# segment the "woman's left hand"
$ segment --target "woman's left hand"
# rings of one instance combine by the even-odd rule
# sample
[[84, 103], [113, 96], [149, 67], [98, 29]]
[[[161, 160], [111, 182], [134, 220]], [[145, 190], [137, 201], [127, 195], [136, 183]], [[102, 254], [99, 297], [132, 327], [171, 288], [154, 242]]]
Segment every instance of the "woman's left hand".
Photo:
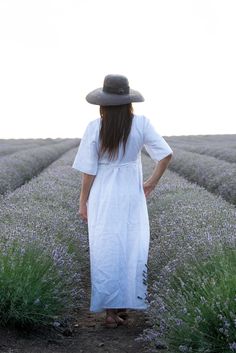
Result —
[[83, 220], [87, 222], [88, 221], [87, 216], [87, 207], [86, 203], [82, 203], [81, 205], [80, 203], [79, 210], [79, 215]]

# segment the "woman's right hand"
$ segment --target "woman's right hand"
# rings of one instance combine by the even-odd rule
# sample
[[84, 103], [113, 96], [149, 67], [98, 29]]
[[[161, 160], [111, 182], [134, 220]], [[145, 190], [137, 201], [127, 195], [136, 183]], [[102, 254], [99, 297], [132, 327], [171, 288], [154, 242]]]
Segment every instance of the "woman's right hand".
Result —
[[156, 185], [155, 183], [149, 181], [145, 181], [143, 184], [143, 186], [144, 192], [146, 197], [149, 196], [149, 195], [154, 189]]

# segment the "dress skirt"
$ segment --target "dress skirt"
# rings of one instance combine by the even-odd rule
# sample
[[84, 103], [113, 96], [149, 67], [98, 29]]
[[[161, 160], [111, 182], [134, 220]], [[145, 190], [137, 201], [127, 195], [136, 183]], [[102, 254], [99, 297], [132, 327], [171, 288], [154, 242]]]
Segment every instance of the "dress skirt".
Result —
[[140, 154], [137, 160], [124, 163], [115, 164], [111, 163], [99, 163], [96, 177], [91, 187], [87, 203], [88, 225], [90, 260], [91, 292], [90, 311], [95, 312], [101, 312], [108, 308], [147, 309], [148, 305], [147, 296], [147, 266], [150, 236], [149, 220], [145, 194], [143, 188], [143, 177], [142, 170], [141, 157]]

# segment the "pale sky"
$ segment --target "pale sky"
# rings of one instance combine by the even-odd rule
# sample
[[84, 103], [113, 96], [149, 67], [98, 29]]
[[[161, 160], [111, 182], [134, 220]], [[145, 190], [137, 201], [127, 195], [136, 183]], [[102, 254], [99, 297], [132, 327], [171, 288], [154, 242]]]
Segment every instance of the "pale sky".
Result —
[[123, 74], [129, 79], [130, 87], [141, 92], [145, 99], [145, 103], [134, 103], [135, 112], [147, 116], [161, 135], [169, 136], [175, 135], [218, 134], [236, 133], [236, 0], [118, 0], [0, 0], [0, 109], [1, 127], [0, 138], [70, 138], [81, 137], [88, 122], [99, 117], [99, 106], [86, 103], [85, 96], [92, 90], [102, 86], [106, 74]]

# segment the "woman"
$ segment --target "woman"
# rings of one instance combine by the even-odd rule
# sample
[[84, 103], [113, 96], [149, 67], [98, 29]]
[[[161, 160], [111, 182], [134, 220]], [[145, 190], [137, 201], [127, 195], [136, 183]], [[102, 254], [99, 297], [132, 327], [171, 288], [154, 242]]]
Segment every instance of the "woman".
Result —
[[[91, 294], [90, 311], [99, 312], [106, 310], [106, 317], [105, 326], [110, 327], [116, 327], [121, 324], [126, 324], [128, 315], [127, 309], [145, 310], [148, 306], [147, 297], [147, 284], [146, 279], [150, 232], [146, 198], [155, 187], [170, 162], [173, 152], [165, 140], [154, 128], [149, 119], [141, 115], [135, 115], [133, 111], [132, 102], [141, 102], [145, 100], [139, 92], [129, 88], [129, 83], [127, 77], [120, 75], [106, 75], [102, 88], [95, 89], [86, 96], [88, 103], [100, 105], [100, 117], [89, 122], [81, 141], [72, 167], [82, 172], [82, 182], [80, 198], [79, 213], [83, 220], [88, 222], [91, 280]], [[143, 183], [141, 152], [144, 145], [150, 157], [158, 163], [151, 176]]]

